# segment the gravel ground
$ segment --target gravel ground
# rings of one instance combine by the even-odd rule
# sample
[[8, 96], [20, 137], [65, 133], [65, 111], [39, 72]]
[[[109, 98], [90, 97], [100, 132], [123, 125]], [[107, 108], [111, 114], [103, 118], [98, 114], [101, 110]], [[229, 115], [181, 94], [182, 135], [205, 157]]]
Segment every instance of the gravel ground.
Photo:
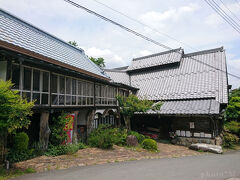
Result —
[[117, 146], [110, 150], [104, 150], [96, 148], [90, 148], [79, 150], [76, 154], [70, 155], [65, 155], [54, 157], [41, 156], [33, 159], [17, 163], [14, 166], [17, 168], [23, 169], [30, 168], [34, 168], [38, 172], [46, 171], [56, 169], [64, 169], [72, 167], [92, 165], [98, 164], [102, 164], [116, 162], [128, 161], [144, 159], [170, 158], [186, 156], [200, 155], [201, 153], [196, 151], [190, 150], [186, 147], [168, 144], [158, 143], [159, 152], [151, 152], [144, 150], [140, 148], [129, 148]]

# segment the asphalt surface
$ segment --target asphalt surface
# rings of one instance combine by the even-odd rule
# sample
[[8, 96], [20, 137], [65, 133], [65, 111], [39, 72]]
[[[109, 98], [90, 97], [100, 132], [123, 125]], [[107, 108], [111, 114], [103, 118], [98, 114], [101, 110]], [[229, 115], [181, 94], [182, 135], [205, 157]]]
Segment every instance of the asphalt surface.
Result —
[[193, 156], [189, 157], [156, 159], [148, 160], [132, 161], [115, 163], [111, 163], [103, 165], [99, 165], [80, 167], [73, 168], [62, 170], [57, 170], [40, 173], [31, 174], [25, 175], [15, 179], [22, 180], [28, 180], [32, 179], [41, 180], [79, 180], [77, 179], [86, 180], [161, 180], [159, 179], [168, 180], [197, 180], [201, 179], [211, 180], [218, 179], [218, 180], [231, 178], [236, 177], [240, 177], [240, 151], [234, 151], [236, 152], [226, 153], [222, 155], [209, 154], [197, 156]]

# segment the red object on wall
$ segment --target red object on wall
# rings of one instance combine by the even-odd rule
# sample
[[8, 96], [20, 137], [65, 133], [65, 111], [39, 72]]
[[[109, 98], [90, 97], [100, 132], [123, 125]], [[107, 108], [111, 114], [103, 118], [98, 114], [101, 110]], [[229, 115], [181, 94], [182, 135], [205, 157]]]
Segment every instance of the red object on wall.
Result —
[[73, 132], [74, 122], [75, 114], [70, 114], [66, 116], [67, 120], [68, 118], [69, 120], [66, 124], [64, 129], [67, 133], [68, 138], [67, 139], [64, 143], [65, 144], [71, 144], [72, 142], [72, 138]]

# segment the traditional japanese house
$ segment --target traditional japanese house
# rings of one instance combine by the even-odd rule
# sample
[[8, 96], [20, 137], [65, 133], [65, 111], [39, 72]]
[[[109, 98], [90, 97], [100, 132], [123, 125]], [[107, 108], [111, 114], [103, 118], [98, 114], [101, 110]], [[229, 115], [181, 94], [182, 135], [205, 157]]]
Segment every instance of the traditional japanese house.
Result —
[[226, 58], [224, 48], [219, 48], [186, 54], [181, 48], [138, 58], [132, 59], [132, 64], [128, 67], [119, 68], [105, 71], [116, 82], [120, 82], [140, 89], [137, 93], [138, 98], [151, 100], [157, 103], [161, 101], [162, 105], [159, 110], [150, 110], [145, 113], [136, 113], [131, 120], [132, 128], [136, 130], [143, 131], [157, 132], [161, 137], [168, 137], [170, 132], [174, 132], [178, 137], [178, 143], [187, 145], [193, 142], [203, 142], [215, 144], [216, 137], [221, 133], [223, 120], [222, 114], [228, 102], [228, 82], [227, 75]]
[[85, 137], [87, 132], [90, 132], [91, 128], [95, 128], [102, 123], [109, 123], [115, 125], [119, 125], [116, 95], [119, 92], [128, 94], [131, 90], [136, 91], [136, 89], [128, 85], [111, 82], [110, 77], [87, 57], [82, 49], [73, 46], [46, 32], [12, 15], [5, 11], [0, 9], [0, 79], [7, 80], [11, 80], [14, 84], [13, 89], [19, 91], [20, 95], [31, 100], [35, 100], [34, 113], [29, 131], [32, 133], [33, 140], [41, 139], [39, 140], [48, 139], [49, 133], [49, 123], [51, 123], [51, 118], [63, 111], [70, 113], [74, 118], [73, 134], [77, 135], [80, 137]]

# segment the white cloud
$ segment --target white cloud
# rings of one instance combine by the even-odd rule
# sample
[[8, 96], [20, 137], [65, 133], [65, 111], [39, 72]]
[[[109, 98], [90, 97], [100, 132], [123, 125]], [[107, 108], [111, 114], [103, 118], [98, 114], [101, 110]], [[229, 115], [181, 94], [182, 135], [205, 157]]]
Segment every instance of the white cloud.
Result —
[[126, 63], [121, 56], [118, 55], [111, 51], [112, 50], [106, 49], [101, 49], [94, 47], [90, 47], [92, 48], [83, 48], [81, 49], [85, 49], [85, 53], [89, 56], [91, 56], [95, 58], [101, 57], [104, 58], [105, 62], [105, 64], [107, 67], [111, 67], [116, 66], [114, 67], [121, 66], [125, 66], [126, 64]]
[[163, 12], [155, 11], [151, 11], [146, 13], [142, 15], [141, 15], [139, 19], [146, 23], [156, 27], [156, 26], [159, 27], [164, 26], [164, 21], [176, 20], [187, 14], [191, 13], [195, 11], [200, 7], [196, 4], [191, 3], [191, 4], [184, 6], [182, 6], [178, 8], [171, 8]]
[[[236, 75], [240, 77], [240, 59], [233, 59], [231, 60], [229, 59], [227, 60], [228, 64], [228, 73], [230, 73]], [[232, 89], [234, 89], [240, 87], [240, 79], [234, 77], [230, 75], [228, 76], [229, 78], [229, 84], [232, 85]]]
[[88, 56], [99, 57], [110, 55], [113, 53], [108, 49], [99, 49], [95, 47], [93, 47], [85, 49], [85, 52]]
[[205, 22], [207, 25], [216, 26], [217, 26], [223, 23], [223, 21], [219, 15], [217, 14], [212, 14], [208, 16], [207, 16], [205, 20]]
[[154, 53], [150, 52], [152, 51], [146, 50], [142, 50], [142, 52], [141, 50], [139, 54], [142, 56], [146, 56]]

